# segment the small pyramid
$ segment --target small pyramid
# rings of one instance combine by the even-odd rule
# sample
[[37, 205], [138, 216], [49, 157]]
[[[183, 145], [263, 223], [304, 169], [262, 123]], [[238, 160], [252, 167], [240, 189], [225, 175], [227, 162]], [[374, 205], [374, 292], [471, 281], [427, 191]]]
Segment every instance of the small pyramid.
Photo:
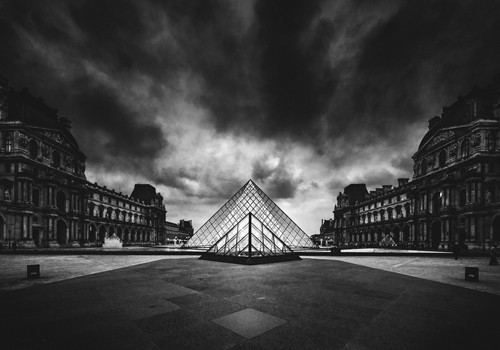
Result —
[[238, 191], [203, 225], [197, 231], [184, 246], [191, 248], [208, 248], [207, 254], [212, 255], [260, 257], [278, 256], [293, 253], [292, 248], [309, 248], [314, 245], [309, 238], [251, 179]]
[[293, 253], [293, 251], [259, 220], [250, 213], [230, 230], [216, 243], [206, 252], [220, 255], [227, 255], [251, 257], [273, 256]]

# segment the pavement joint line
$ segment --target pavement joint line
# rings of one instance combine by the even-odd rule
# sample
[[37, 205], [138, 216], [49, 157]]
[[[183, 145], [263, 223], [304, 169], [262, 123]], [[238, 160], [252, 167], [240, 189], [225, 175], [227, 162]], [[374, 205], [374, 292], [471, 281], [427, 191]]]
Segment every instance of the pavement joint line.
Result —
[[411, 262], [418, 260], [420, 258], [416, 257], [418, 258], [411, 259], [406, 261], [392, 266], [394, 268], [400, 267], [405, 265]]
[[[384, 313], [394, 304], [401, 298], [406, 294], [407, 288], [405, 288], [398, 296], [398, 297], [391, 301], [374, 317], [365, 325], [359, 328], [352, 337], [349, 341], [349, 342], [344, 345], [343, 349], [349, 344], [353, 345], [354, 344], [350, 344], [357, 341], [358, 336], [362, 334], [365, 330], [371, 328], [375, 323], [377, 319], [381, 317], [383, 313]], [[357, 345], [354, 345], [356, 349], [358, 349]], [[351, 349], [353, 348], [348, 348]]]

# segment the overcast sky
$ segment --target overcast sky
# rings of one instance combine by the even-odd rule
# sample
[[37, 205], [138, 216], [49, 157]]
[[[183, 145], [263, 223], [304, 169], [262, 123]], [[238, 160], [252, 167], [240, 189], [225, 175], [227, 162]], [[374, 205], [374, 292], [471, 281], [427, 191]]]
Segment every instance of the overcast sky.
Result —
[[0, 0], [0, 71], [16, 89], [26, 87], [72, 121], [72, 131], [88, 158], [86, 176], [91, 181], [130, 194], [135, 183], [152, 183], [165, 198], [168, 220], [192, 219], [196, 230], [249, 179], [253, 179], [308, 235], [318, 233], [322, 218], [331, 218], [336, 195], [350, 183], [366, 183], [370, 190], [383, 184], [395, 184], [398, 177], [412, 177], [411, 158], [427, 128], [427, 121], [476, 84], [483, 87], [500, 68], [500, 0], [448, 1], [340, 1], [242, 0], [114, 1]]

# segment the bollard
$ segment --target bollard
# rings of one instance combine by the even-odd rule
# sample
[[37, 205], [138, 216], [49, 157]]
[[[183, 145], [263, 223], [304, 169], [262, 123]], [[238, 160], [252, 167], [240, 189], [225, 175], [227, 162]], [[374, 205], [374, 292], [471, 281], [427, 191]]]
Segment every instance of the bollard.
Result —
[[40, 265], [38, 264], [34, 265], [27, 265], [27, 278], [30, 279], [39, 278], [40, 276]]
[[479, 268], [475, 267], [465, 267], [465, 280], [468, 281], [478, 281], [479, 275]]

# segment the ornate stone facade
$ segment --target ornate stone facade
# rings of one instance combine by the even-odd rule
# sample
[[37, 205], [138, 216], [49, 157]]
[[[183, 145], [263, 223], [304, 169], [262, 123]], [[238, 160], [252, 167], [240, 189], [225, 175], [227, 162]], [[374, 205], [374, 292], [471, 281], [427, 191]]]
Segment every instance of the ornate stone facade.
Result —
[[351, 184], [338, 196], [334, 211], [334, 238], [337, 243], [366, 246], [391, 245], [446, 248], [454, 241], [466, 244], [469, 249], [487, 249], [493, 241], [500, 242], [500, 78], [497, 77], [490, 86], [481, 89], [476, 87], [465, 96], [460, 96], [455, 103], [448, 107], [444, 107], [442, 115], [429, 120], [429, 129], [412, 158], [414, 162], [414, 173], [411, 183], [406, 179], [398, 179], [398, 186], [386, 185], [368, 193], [365, 184]]
[[162, 197], [152, 185], [138, 184], [130, 196], [125, 195], [87, 181], [85, 175], [85, 165], [86, 157], [81, 151], [70, 131], [70, 123], [68, 119], [59, 117], [57, 111], [45, 105], [41, 99], [36, 99], [25, 90], [16, 91], [10, 87], [7, 80], [0, 78], [0, 241], [5, 247], [15, 241], [22, 247], [100, 245], [106, 237], [115, 234], [121, 237], [124, 242], [148, 243], [165, 242], [166, 238], [165, 220], [166, 212]]

